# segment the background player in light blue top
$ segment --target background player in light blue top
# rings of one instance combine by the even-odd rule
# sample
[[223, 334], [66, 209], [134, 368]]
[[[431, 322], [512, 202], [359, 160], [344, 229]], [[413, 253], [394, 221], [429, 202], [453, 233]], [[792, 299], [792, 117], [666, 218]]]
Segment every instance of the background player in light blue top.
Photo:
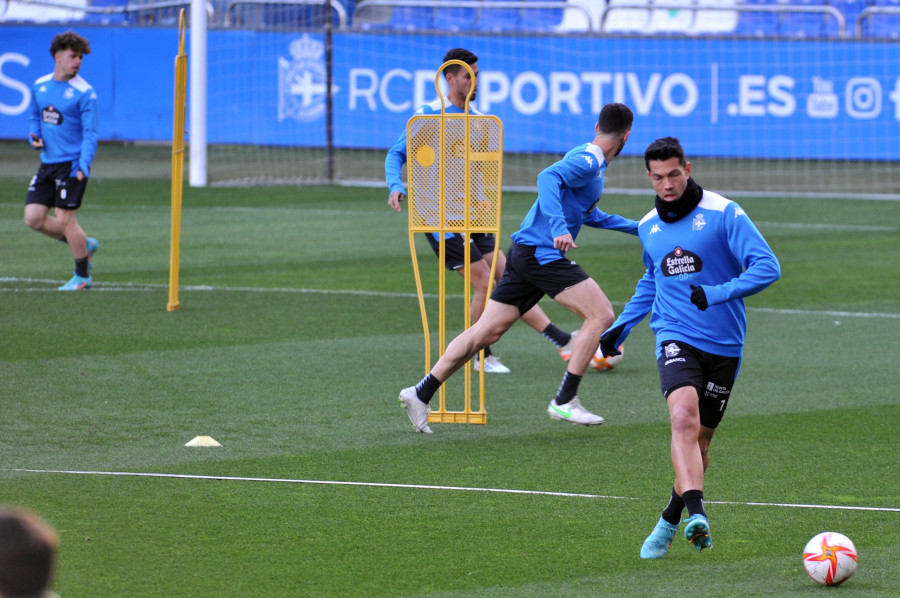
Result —
[[688, 511], [684, 535], [699, 551], [712, 546], [707, 515], [703, 506], [703, 484], [710, 443], [727, 405], [740, 365], [746, 330], [746, 317], [743, 298], [761, 291], [780, 278], [780, 265], [773, 252], [743, 209], [736, 203], [716, 193], [704, 190], [691, 178], [691, 167], [677, 138], [667, 137], [654, 141], [645, 151], [645, 163], [656, 194], [655, 208], [643, 217], [638, 228], [646, 271], [617, 321], [600, 337], [603, 355], [614, 355], [631, 330], [651, 311], [650, 325], [655, 334], [661, 388], [667, 402], [671, 426], [671, 457], [676, 477], [670, 500], [655, 528], [641, 548], [641, 558], [665, 557], [686, 506]]
[[[90, 259], [98, 247], [96, 239], [87, 237], [77, 220], [76, 213], [81, 204], [90, 174], [91, 165], [97, 151], [98, 133], [98, 107], [96, 92], [79, 74], [84, 54], [91, 53], [88, 40], [71, 31], [53, 37], [50, 49], [55, 64], [53, 72], [37, 79], [32, 88], [31, 113], [29, 123], [31, 147], [41, 150], [41, 166], [31, 181], [27, 193], [24, 217], [26, 225], [39, 232], [68, 244], [75, 262], [75, 272], [73, 278], [59, 289], [65, 291], [86, 289], [92, 287], [92, 278], [89, 271]], [[54, 216], [48, 216], [50, 207], [54, 207]]]
[[614, 103], [602, 107], [592, 141], [578, 146], [538, 175], [538, 196], [518, 231], [513, 234], [505, 272], [490, 298], [481, 319], [451, 342], [443, 355], [428, 374], [415, 386], [401, 390], [400, 399], [414, 428], [419, 432], [432, 433], [427, 423], [428, 404], [440, 385], [482, 347], [499, 339], [521, 315], [533, 308], [545, 294], [585, 320], [573, 340], [572, 354], [560, 385], [547, 410], [550, 418], [587, 426], [603, 424], [604, 418], [585, 410], [576, 394], [583, 375], [598, 346], [601, 333], [613, 322], [614, 314], [611, 304], [599, 286], [567, 253], [577, 247], [575, 240], [583, 224], [636, 234], [637, 221], [605, 213], [596, 208], [603, 191], [604, 176], [609, 162], [619, 155], [629, 137], [633, 120], [633, 112], [624, 104]]
[[[469, 262], [470, 280], [473, 290], [470, 309], [472, 323], [477, 322], [481, 316], [488, 298], [487, 291], [490, 280], [490, 272], [496, 240], [493, 234], [474, 233], [470, 237], [470, 258]], [[402, 201], [406, 198], [406, 190], [402, 180], [402, 169], [407, 160], [407, 134], [406, 127], [388, 152], [385, 161], [385, 174], [390, 193], [387, 204], [395, 211], [400, 213]], [[539, 306], [535, 307], [523, 315], [521, 319], [554, 344], [562, 359], [567, 361], [571, 355], [572, 335], [556, 327]], [[474, 84], [469, 73], [462, 65], [450, 65], [442, 72], [448, 84], [447, 98], [450, 103], [444, 107], [445, 112], [453, 114], [464, 113], [466, 99]], [[464, 235], [457, 233], [447, 233], [445, 237], [445, 268], [465, 276]], [[476, 77], [475, 86], [469, 105], [470, 114], [480, 114], [473, 105], [477, 92], [478, 57], [464, 48], [456, 48], [446, 52], [442, 64], [452, 60], [458, 60], [469, 65]], [[490, 346], [485, 346], [485, 373], [510, 373], [509, 369], [492, 352]], [[442, 101], [438, 100], [420, 107], [415, 114], [440, 114]], [[446, 209], [460, 211], [460, 219], [465, 197], [449, 197]], [[505, 270], [506, 257], [502, 250], [498, 252], [498, 262], [495, 272], [496, 279], [500, 278]], [[439, 257], [439, 233], [425, 233], [435, 255]], [[477, 372], [481, 366], [476, 355], [473, 365]], [[472, 183], [472, 190], [477, 188], [477, 170]]]

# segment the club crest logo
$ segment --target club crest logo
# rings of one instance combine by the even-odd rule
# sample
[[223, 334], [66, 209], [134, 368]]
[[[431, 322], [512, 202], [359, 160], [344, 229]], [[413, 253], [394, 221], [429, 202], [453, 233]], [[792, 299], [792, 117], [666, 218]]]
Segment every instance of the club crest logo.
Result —
[[704, 214], [700, 213], [695, 216], [692, 223], [692, 231], [699, 231], [703, 229], [706, 224]]
[[680, 348], [676, 343], [671, 343], [664, 346], [665, 353], [666, 358], [672, 358], [677, 356], [680, 352]]
[[[291, 42], [288, 48], [293, 60], [278, 57], [278, 87], [279, 91], [278, 122], [291, 118], [301, 122], [311, 122], [321, 118], [325, 115], [326, 85], [326, 66], [323, 58], [325, 49], [323, 43], [305, 34], [302, 37]], [[337, 90], [333, 86], [333, 92]]]

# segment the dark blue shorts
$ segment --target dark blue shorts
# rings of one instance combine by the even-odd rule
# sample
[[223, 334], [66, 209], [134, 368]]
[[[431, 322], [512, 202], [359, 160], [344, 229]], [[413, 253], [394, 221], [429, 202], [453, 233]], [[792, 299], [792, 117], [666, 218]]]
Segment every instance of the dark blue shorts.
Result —
[[[464, 245], [464, 236], [456, 232], [450, 237], [445, 239], [445, 267], [450, 270], [458, 270], [462, 268], [465, 262]], [[484, 255], [493, 253], [495, 246], [494, 235], [489, 233], [471, 233], [470, 264], [484, 259]], [[435, 254], [439, 258], [439, 242], [431, 232], [425, 234]]]
[[564, 258], [542, 265], [538, 261], [534, 255], [535, 248], [513, 242], [507, 253], [507, 260], [505, 272], [491, 295], [491, 299], [500, 303], [517, 306], [522, 315], [537, 304], [544, 295], [554, 297], [559, 293], [591, 277], [574, 261]]
[[72, 175], [77, 171], [77, 164], [72, 162], [63, 162], [51, 164], [42, 163], [37, 173], [30, 182], [26, 198], [26, 204], [40, 204], [49, 208], [54, 207], [69, 210], [77, 210], [81, 205], [88, 181], [87, 177], [81, 180]]
[[740, 366], [741, 358], [721, 356], [702, 351], [682, 341], [664, 341], [662, 344], [663, 356], [658, 359], [658, 366], [662, 392], [665, 397], [677, 389], [687, 386], [696, 388], [699, 396], [700, 421], [703, 426], [716, 429], [723, 416]]

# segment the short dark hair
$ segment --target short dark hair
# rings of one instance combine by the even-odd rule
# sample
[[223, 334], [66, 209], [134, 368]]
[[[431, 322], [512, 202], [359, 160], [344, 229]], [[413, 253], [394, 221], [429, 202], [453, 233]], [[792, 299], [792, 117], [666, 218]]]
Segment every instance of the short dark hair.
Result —
[[601, 109], [598, 120], [599, 130], [601, 134], [620, 136], [630, 131], [633, 123], [634, 116], [632, 111], [625, 104], [619, 103], [608, 103]]
[[648, 171], [650, 170], [649, 165], [649, 161], [665, 161], [677, 156], [681, 167], [687, 166], [687, 160], [683, 149], [678, 139], [674, 137], [664, 137], [654, 140], [647, 148], [644, 155], [645, 165]]
[[58, 538], [54, 530], [36, 515], [28, 511], [20, 509], [2, 509], [0, 513], [0, 593], [4, 596], [28, 596], [42, 594], [50, 584], [58, 545]]
[[[452, 60], [459, 60], [469, 65], [473, 65], [478, 61], [478, 57], [473, 53], [463, 48], [455, 48], [448, 51], [443, 58], [443, 63]], [[446, 77], [447, 74], [455, 74], [463, 67], [460, 65], [450, 65], [444, 69], [443, 73]]]
[[50, 53], [52, 57], [59, 51], [64, 50], [70, 50], [83, 55], [90, 54], [91, 51], [89, 41], [71, 30], [64, 33], [58, 34], [51, 40]]

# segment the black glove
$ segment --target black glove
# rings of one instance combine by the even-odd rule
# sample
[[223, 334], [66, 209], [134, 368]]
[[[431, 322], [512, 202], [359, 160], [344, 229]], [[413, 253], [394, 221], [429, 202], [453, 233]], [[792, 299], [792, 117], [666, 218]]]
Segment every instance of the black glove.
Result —
[[618, 337], [619, 339], [626, 325], [622, 324], [605, 332], [601, 337], [600, 342], [600, 348], [604, 357], [609, 357], [619, 355], [622, 353], [616, 348]]
[[691, 295], [691, 302], [697, 306], [699, 310], [703, 311], [707, 309], [709, 305], [706, 294], [702, 287], [691, 284], [690, 286], [692, 290]]

